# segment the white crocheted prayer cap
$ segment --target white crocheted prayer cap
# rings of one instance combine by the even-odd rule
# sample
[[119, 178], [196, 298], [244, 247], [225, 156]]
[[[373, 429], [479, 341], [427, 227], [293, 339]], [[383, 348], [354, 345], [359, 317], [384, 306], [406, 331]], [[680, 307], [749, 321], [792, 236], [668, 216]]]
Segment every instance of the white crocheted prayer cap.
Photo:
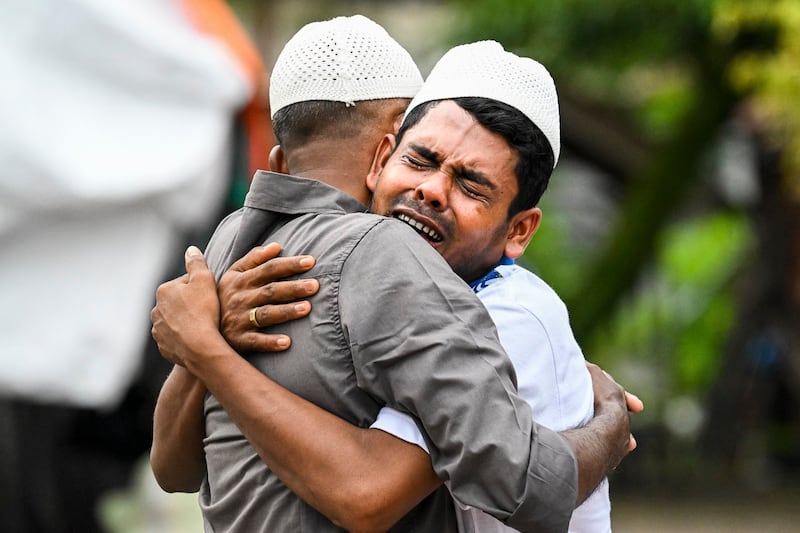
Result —
[[361, 14], [347, 17], [338, 17], [325, 21], [309, 23], [298, 31], [287, 43], [281, 52], [272, 71], [270, 82], [270, 103], [272, 116], [283, 107], [300, 102], [316, 100], [343, 102], [348, 105], [355, 105], [356, 101], [396, 98], [412, 98], [419, 90], [423, 81], [420, 71], [408, 52], [387, 33], [385, 29]]
[[407, 109], [406, 114], [415, 107], [425, 102], [463, 97], [483, 97], [500, 101], [517, 109], [530, 119], [543, 133], [549, 142], [554, 154], [554, 164], [558, 161], [560, 150], [560, 125], [558, 101], [554, 81], [545, 67], [533, 59], [518, 56], [503, 49], [502, 45], [494, 41], [481, 41], [454, 47], [446, 52], [433, 68], [422, 87]]

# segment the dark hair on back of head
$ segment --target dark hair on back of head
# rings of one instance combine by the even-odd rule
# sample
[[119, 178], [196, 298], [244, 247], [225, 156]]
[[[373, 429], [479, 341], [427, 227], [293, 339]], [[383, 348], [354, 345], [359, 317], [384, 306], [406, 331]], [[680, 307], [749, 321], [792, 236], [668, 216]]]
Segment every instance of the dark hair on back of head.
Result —
[[[480, 97], [462, 97], [451, 99], [460, 107], [472, 115], [478, 123], [494, 133], [501, 135], [517, 153], [519, 158], [516, 168], [516, 173], [519, 192], [509, 207], [508, 218], [521, 211], [536, 206], [547, 187], [554, 165], [554, 154], [549, 142], [543, 133], [530, 119], [517, 109], [506, 104], [492, 99]], [[406, 131], [420, 121], [431, 108], [438, 104], [440, 100], [424, 103], [414, 108], [405, 118], [397, 136], [398, 146]]]
[[299, 146], [321, 136], [335, 136], [339, 138], [351, 138], [357, 136], [367, 127], [371, 124], [382, 104], [382, 101], [360, 101], [355, 105], [348, 105], [342, 102], [326, 101], [317, 100], [300, 102], [289, 105], [278, 110], [274, 115], [272, 121], [273, 128], [277, 141], [286, 150]]

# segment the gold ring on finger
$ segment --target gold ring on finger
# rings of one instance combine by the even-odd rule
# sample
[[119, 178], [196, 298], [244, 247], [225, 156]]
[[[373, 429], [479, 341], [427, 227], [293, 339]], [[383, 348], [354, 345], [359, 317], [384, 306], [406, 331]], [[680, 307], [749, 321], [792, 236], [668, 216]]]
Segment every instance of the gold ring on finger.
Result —
[[249, 316], [249, 320], [251, 324], [255, 327], [260, 329], [263, 326], [258, 322], [257, 315], [257, 311], [258, 307], [255, 307], [250, 310]]

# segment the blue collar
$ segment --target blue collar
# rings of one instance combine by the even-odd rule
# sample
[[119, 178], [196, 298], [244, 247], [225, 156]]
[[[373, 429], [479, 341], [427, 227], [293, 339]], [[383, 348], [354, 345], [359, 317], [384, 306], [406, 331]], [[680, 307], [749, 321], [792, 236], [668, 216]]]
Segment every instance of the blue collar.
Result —
[[469, 285], [475, 293], [478, 293], [489, 285], [494, 281], [502, 277], [502, 275], [497, 271], [497, 267], [504, 265], [514, 265], [514, 260], [505, 256], [503, 256], [497, 264], [485, 275], [469, 283]]

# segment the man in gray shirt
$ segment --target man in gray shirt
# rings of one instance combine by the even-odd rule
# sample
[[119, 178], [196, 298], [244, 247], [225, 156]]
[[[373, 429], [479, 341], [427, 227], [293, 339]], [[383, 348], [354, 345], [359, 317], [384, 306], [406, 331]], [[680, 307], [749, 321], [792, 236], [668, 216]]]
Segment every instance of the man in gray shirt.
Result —
[[[213, 393], [205, 403], [205, 456], [208, 470], [200, 497], [208, 525], [215, 530], [328, 530], [333, 524], [312, 508], [318, 499], [293, 472], [292, 458], [280, 457], [288, 449], [294, 449], [301, 462], [315, 456], [299, 446], [311, 432], [320, 435], [321, 451], [338, 448], [324, 429], [329, 420], [301, 424], [303, 407], [273, 380], [356, 426], [368, 426], [384, 403], [409, 412], [419, 419], [431, 444], [431, 460], [439, 477], [450, 481], [450, 489], [462, 503], [482, 508], [520, 530], [563, 531], [576, 500], [576, 467], [571, 441], [581, 459], [586, 450], [580, 437], [565, 438], [531, 422], [529, 407], [515, 394], [513, 371], [498, 342], [491, 321], [468, 287], [456, 277], [439, 255], [404, 223], [360, 213], [369, 195], [360, 176], [335, 184], [349, 195], [324, 184], [342, 173], [321, 172], [305, 159], [286, 150], [289, 167], [319, 181], [265, 173], [256, 174], [245, 208], [222, 223], [208, 248], [211, 267], [220, 274], [237, 258], [256, 245], [279, 239], [287, 253], [310, 253], [318, 259], [312, 274], [322, 282], [309, 319], [286, 325], [293, 342], [292, 349], [281, 356], [253, 354], [245, 360], [236, 356], [218, 333], [216, 321], [197, 315], [179, 352], [164, 354], [187, 367]], [[581, 485], [594, 485], [626, 452], [627, 424], [620, 390], [616, 407], [607, 402], [605, 416], [612, 426], [599, 429], [601, 465], [580, 479]], [[444, 531], [453, 528], [452, 505], [441, 488], [404, 517], [397, 527], [417, 531]], [[169, 322], [170, 308], [163, 288], [153, 323]], [[187, 289], [208, 280], [191, 256]], [[203, 389], [187, 378], [182, 383], [197, 393]], [[506, 197], [491, 201], [507, 205], [511, 200]]]

